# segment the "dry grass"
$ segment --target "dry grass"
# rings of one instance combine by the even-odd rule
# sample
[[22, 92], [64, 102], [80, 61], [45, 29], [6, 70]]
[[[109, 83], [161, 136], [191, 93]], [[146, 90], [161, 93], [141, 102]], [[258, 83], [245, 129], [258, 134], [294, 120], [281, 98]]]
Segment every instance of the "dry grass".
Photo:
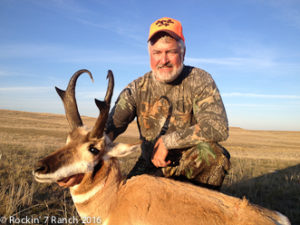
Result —
[[[36, 161], [64, 144], [68, 130], [68, 126], [64, 116], [60, 115], [31, 113], [5, 110], [0, 110], [0, 216], [31, 219], [29, 224], [57, 224], [57, 221], [51, 223], [50, 218], [79, 218], [74, 207], [68, 190], [59, 188], [56, 184], [49, 185], [36, 183], [33, 179], [32, 172], [33, 165]], [[293, 224], [300, 224], [300, 132], [258, 131], [251, 131], [238, 128], [231, 128], [229, 140], [223, 143], [232, 155], [232, 167], [224, 183], [222, 192], [239, 197], [245, 196], [253, 202], [262, 206], [280, 211], [289, 217]], [[136, 124], [131, 124], [126, 134], [117, 139], [121, 142], [136, 142], [138, 138]], [[139, 155], [135, 154], [129, 156], [121, 161], [122, 170], [124, 174], [130, 170]], [[84, 123], [91, 127], [95, 120], [94, 118], [83, 117]], [[15, 222], [10, 224], [19, 224]]]

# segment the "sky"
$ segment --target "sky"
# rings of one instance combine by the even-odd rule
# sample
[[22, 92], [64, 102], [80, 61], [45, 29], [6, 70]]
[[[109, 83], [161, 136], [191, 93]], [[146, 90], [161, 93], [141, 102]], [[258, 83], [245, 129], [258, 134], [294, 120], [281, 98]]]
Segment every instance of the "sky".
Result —
[[76, 95], [81, 115], [98, 117], [98, 110], [94, 103], [94, 98], [103, 99], [105, 94], [107, 84], [106, 75], [109, 68], [113, 71], [115, 78], [115, 87], [113, 101], [127, 84], [150, 70], [147, 46], [147, 40], [150, 24], [159, 18], [170, 17], [181, 21], [186, 42], [185, 64], [204, 69], [212, 75], [220, 91], [227, 113], [230, 126], [247, 129], [300, 131], [300, 0], [193, 0], [179, 1], [103, 0], [0, 0], [0, 109], [4, 109], [64, 114], [64, 110], [61, 101], [55, 91], [54, 86], [65, 89], [72, 74], [79, 69], [87, 69], [92, 72], [95, 82], [91, 82], [87, 74], [81, 76], [77, 82]]

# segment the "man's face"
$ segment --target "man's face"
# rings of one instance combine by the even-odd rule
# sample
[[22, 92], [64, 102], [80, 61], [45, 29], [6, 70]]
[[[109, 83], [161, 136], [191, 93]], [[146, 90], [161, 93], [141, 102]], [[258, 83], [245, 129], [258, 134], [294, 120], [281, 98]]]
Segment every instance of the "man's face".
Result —
[[176, 79], [181, 72], [183, 67], [183, 56], [180, 46], [175, 39], [171, 38], [161, 38], [156, 41], [152, 46], [151, 44], [149, 48], [150, 60], [150, 65], [156, 79], [162, 82], [166, 83], [171, 82]]

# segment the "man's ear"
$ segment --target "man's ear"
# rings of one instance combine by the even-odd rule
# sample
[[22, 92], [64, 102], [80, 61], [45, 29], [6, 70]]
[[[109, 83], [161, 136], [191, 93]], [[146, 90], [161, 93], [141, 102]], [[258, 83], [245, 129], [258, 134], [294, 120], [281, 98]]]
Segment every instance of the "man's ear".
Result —
[[132, 145], [120, 143], [112, 143], [112, 144], [109, 149], [105, 156], [106, 157], [110, 158], [113, 157], [119, 158], [120, 157], [124, 157], [134, 152], [137, 152], [139, 150], [140, 146], [139, 144], [137, 145]]

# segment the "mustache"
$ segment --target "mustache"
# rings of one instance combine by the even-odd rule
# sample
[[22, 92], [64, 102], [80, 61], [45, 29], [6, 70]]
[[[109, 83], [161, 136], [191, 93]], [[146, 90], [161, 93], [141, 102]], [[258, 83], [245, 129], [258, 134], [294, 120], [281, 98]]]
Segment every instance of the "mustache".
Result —
[[157, 69], [160, 69], [165, 67], [170, 68], [174, 67], [173, 66], [173, 64], [171, 63], [165, 63], [167, 64], [159, 65], [158, 64]]

